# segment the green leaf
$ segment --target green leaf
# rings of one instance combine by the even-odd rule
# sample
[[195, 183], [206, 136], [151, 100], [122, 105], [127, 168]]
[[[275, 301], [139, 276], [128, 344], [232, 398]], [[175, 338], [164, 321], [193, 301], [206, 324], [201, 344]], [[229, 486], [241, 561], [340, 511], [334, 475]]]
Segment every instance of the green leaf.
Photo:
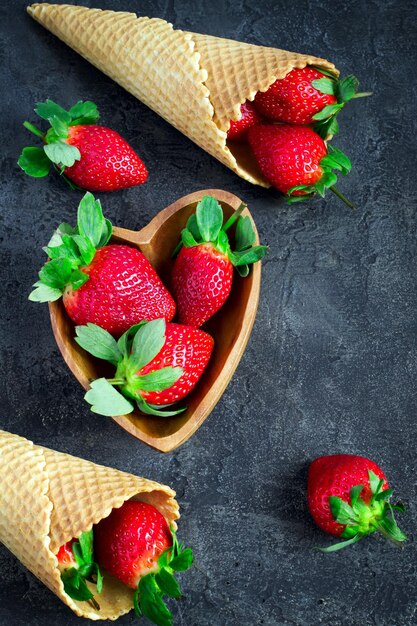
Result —
[[103, 587], [103, 576], [101, 573], [100, 566], [99, 568], [98, 564], [95, 564], [96, 573], [97, 583], [96, 581], [97, 591], [100, 595], [101, 594]]
[[375, 496], [375, 501], [381, 502], [379, 501], [384, 501], [388, 502], [393, 494], [393, 490], [391, 489], [386, 489], [382, 491]]
[[256, 236], [249, 216], [244, 217], [240, 217], [237, 223], [236, 230], [235, 240], [236, 244], [236, 250], [241, 251], [254, 245], [256, 240]]
[[233, 252], [231, 258], [232, 263], [236, 267], [241, 265], [245, 265], [254, 263], [263, 258], [267, 254], [268, 250], [268, 246], [254, 246], [248, 250]]
[[79, 544], [81, 548], [83, 558], [86, 563], [91, 563], [93, 560], [93, 530], [91, 529], [90, 531], [86, 531], [81, 534], [78, 540]]
[[32, 147], [25, 147], [23, 150], [17, 162], [21, 169], [30, 176], [33, 177], [38, 178], [47, 176], [51, 167], [51, 162], [42, 148]]
[[75, 341], [85, 350], [96, 357], [111, 362], [112, 364], [117, 365], [123, 356], [116, 341], [111, 334], [97, 325], [92, 323], [87, 323], [87, 325], [77, 326], [75, 327], [76, 334]]
[[364, 485], [355, 485], [357, 486], [352, 487], [350, 491], [351, 506], [354, 508], [364, 487]]
[[139, 586], [139, 595], [140, 607], [144, 615], [151, 621], [158, 626], [171, 626], [173, 617], [171, 613], [166, 606], [162, 599], [161, 594], [155, 580], [155, 576], [152, 574], [148, 574], [140, 579]]
[[133, 340], [131, 355], [129, 359], [129, 364], [134, 371], [138, 371], [153, 360], [161, 350], [165, 342], [165, 336], [166, 324], [165, 320], [161, 318], [149, 322], [141, 326], [137, 331]]
[[196, 215], [194, 212], [189, 218], [187, 222], [186, 227], [191, 233], [195, 240], [195, 241], [200, 242], [201, 240], [201, 235], [198, 227]]
[[74, 558], [76, 562], [79, 567], [83, 565], [84, 563], [81, 546], [80, 546], [79, 542], [74, 542], [72, 545], [72, 551]]
[[163, 594], [173, 598], [177, 598], [181, 597], [181, 593], [179, 585], [173, 574], [169, 572], [166, 568], [162, 568], [155, 576], [155, 580]]
[[78, 571], [73, 568], [71, 568], [61, 573], [61, 577], [64, 585], [64, 589], [68, 596], [77, 601], [88, 601], [94, 597], [91, 591], [87, 587], [86, 583], [80, 575]]
[[42, 283], [41, 283], [29, 294], [29, 300], [35, 302], [52, 302], [58, 300], [62, 295], [62, 289], [58, 288], [51, 287]]
[[349, 524], [355, 521], [356, 516], [354, 511], [350, 505], [341, 498], [336, 496], [330, 496], [329, 499], [330, 508], [335, 521], [341, 524]]
[[236, 269], [238, 273], [241, 277], [247, 277], [249, 273], [249, 266], [245, 264], [246, 265], [242, 265], [236, 266]]
[[328, 155], [330, 155], [334, 163], [335, 161], [339, 164], [339, 168], [343, 176], [350, 172], [352, 165], [350, 159], [340, 150], [332, 146], [329, 146], [328, 149], [329, 150]]
[[407, 540], [407, 536], [403, 533], [397, 525], [395, 519], [388, 517], [386, 517], [380, 522], [379, 527], [383, 534], [392, 541], [401, 543]]
[[68, 124], [58, 117], [54, 116], [50, 119], [50, 123], [53, 130], [55, 136], [59, 139], [68, 139]]
[[143, 616], [142, 609], [141, 611], [139, 600], [139, 589], [138, 587], [135, 591], [133, 599], [133, 607], [136, 615], [140, 618]]
[[103, 377], [92, 382], [90, 386], [90, 390], [85, 394], [84, 399], [91, 405], [91, 411], [106, 416], [117, 416], [131, 413], [134, 409], [133, 405], [120, 393], [114, 389], [108, 381]]
[[77, 161], [81, 159], [81, 155], [78, 149], [74, 146], [70, 145], [64, 141], [59, 140], [59, 141], [45, 145], [43, 149], [51, 161], [63, 167], [71, 167]]
[[155, 370], [145, 375], [138, 376], [136, 380], [138, 385], [137, 389], [142, 391], [151, 392], [160, 392], [171, 387], [180, 379], [184, 372], [181, 367], [173, 367], [170, 366]]
[[66, 258], [61, 258], [57, 259], [54, 259], [46, 263], [39, 272], [39, 277], [42, 283], [53, 288], [62, 289], [69, 283], [72, 271], [71, 261]]
[[311, 82], [311, 85], [316, 89], [322, 93], [331, 95], [335, 95], [337, 88], [337, 84], [335, 80], [330, 78], [319, 78], [321, 79], [316, 79]]
[[181, 233], [181, 240], [182, 244], [186, 247], [194, 247], [194, 246], [198, 245], [198, 243], [194, 238], [191, 232], [187, 229], [183, 229]]
[[338, 82], [338, 99], [343, 102], [346, 102], [352, 99], [355, 95], [359, 86], [359, 82], [357, 78], [353, 75], [349, 75], [343, 79]]
[[152, 405], [148, 403], [140, 396], [137, 401], [137, 405], [140, 411], [143, 413], [160, 417], [168, 417], [175, 416], [185, 411], [187, 407], [182, 407], [178, 409], [169, 410], [165, 410], [160, 407]]
[[334, 173], [330, 171], [324, 171], [324, 172], [319, 182], [323, 187], [323, 191], [325, 191], [327, 187], [328, 188], [332, 187], [333, 185], [337, 183], [337, 175]]
[[80, 288], [89, 278], [88, 274], [77, 269], [72, 272], [70, 278], [69, 282], [71, 285], [73, 290], [76, 290]]
[[326, 547], [317, 547], [316, 549], [320, 550], [321, 552], [328, 553], [338, 551], [350, 545], [352, 545], [358, 542], [362, 537], [359, 533], [353, 537], [352, 538], [342, 542], [339, 542], [330, 546]]
[[50, 121], [52, 117], [56, 117], [69, 124], [71, 120], [71, 116], [67, 111], [57, 104], [48, 98], [45, 102], [37, 103], [35, 108], [35, 112], [43, 119]]
[[179, 572], [188, 570], [192, 566], [193, 562], [193, 553], [191, 548], [185, 548], [180, 554], [170, 561], [169, 565], [173, 570]]
[[91, 242], [89, 238], [81, 235], [74, 235], [72, 240], [76, 245], [78, 249], [77, 260], [79, 259], [79, 255], [81, 255], [82, 262], [86, 267], [90, 264], [94, 257], [96, 252], [96, 248], [94, 246]]
[[109, 222], [106, 222], [104, 218], [100, 201], [95, 199], [92, 193], [87, 192], [82, 199], [78, 207], [77, 221], [79, 233], [90, 240], [93, 246], [97, 248], [101, 242], [102, 239], [108, 237], [108, 226]]
[[78, 101], [74, 106], [70, 108], [69, 113], [71, 117], [71, 125], [80, 124], [93, 124], [97, 122], [100, 116], [97, 107], [95, 103], [91, 101]]
[[343, 108], [344, 104], [343, 103], [341, 104], [327, 105], [319, 112], [315, 114], [312, 118], [313, 120], [318, 121], [323, 120], [335, 114], [342, 108]]
[[217, 200], [210, 196], [204, 196], [201, 201], [197, 204], [196, 213], [196, 220], [201, 237], [204, 242], [215, 242], [222, 227], [223, 221], [223, 211], [221, 206]]
[[378, 492], [379, 485], [380, 483], [380, 479], [372, 470], [368, 470], [369, 481], [370, 489], [375, 496]]
[[99, 248], [105, 246], [111, 238], [113, 230], [112, 224], [109, 220], [105, 218], [103, 223], [101, 236], [99, 242], [97, 246]]

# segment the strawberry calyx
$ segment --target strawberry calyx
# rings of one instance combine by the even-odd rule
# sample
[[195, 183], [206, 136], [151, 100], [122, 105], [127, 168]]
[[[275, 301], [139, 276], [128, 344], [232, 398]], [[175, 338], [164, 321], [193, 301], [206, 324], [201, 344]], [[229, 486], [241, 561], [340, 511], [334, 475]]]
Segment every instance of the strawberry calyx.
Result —
[[35, 111], [42, 119], [49, 122], [50, 127], [45, 133], [29, 122], [24, 122], [24, 127], [42, 140], [44, 144], [42, 148], [36, 147], [28, 147], [24, 148], [18, 160], [18, 164], [25, 173], [33, 177], [40, 178], [48, 175], [52, 166], [60, 173], [72, 188], [77, 188], [63, 173], [66, 167], [72, 167], [75, 162], [81, 160], [81, 154], [76, 146], [71, 145], [67, 142], [71, 126], [95, 124], [100, 117], [96, 104], [90, 101], [79, 101], [67, 111], [48, 98], [45, 102], [37, 103]]
[[[182, 230], [180, 242], [174, 250], [173, 257], [177, 254], [182, 246], [191, 247], [209, 244], [229, 259], [240, 275], [244, 277], [249, 274], [249, 266], [263, 258], [268, 253], [268, 247], [263, 245], [254, 245], [256, 238], [255, 232], [250, 218], [241, 216], [246, 206], [243, 202], [227, 221], [223, 224], [224, 219], [222, 206], [214, 197], [206, 195], [198, 202], [195, 213], [190, 216], [186, 224], [186, 228]], [[227, 232], [234, 223], [236, 223], [235, 244], [235, 250], [232, 252]]]
[[158, 559], [158, 571], [150, 573], [140, 579], [137, 590], [135, 592], [133, 605], [136, 615], [139, 617], [145, 616], [152, 622], [158, 626], [172, 626], [173, 616], [166, 605], [163, 599], [164, 595], [178, 600], [182, 595], [179, 585], [175, 577], [175, 573], [188, 570], [193, 565], [193, 554], [191, 548], [186, 548], [178, 542], [175, 531], [171, 528], [173, 543], [171, 547], [164, 551]]
[[338, 79], [330, 72], [320, 67], [314, 67], [325, 76], [312, 81], [311, 85], [321, 93], [327, 94], [335, 96], [338, 103], [327, 105], [312, 118], [315, 122], [313, 129], [324, 139], [339, 132], [339, 125], [336, 117], [347, 102], [353, 99], [372, 95], [372, 92], [358, 92], [359, 82], [355, 75], [350, 75], [342, 79]]
[[37, 302], [50, 302], [59, 299], [62, 295], [66, 287], [70, 286], [74, 290], [78, 290], [90, 277], [80, 269], [89, 265], [92, 261], [98, 248], [105, 246], [108, 242], [112, 234], [112, 225], [110, 221], [104, 218], [100, 201], [95, 199], [91, 193], [87, 192], [82, 199], [78, 207], [77, 224], [75, 228], [65, 223], [61, 224], [44, 250], [48, 255], [49, 259], [38, 273], [39, 279], [34, 285], [34, 289], [29, 296], [29, 300]]
[[325, 548], [317, 548], [324, 552], [333, 552], [358, 542], [363, 537], [376, 532], [380, 532], [389, 540], [399, 546], [407, 540], [407, 536], [399, 529], [394, 516], [394, 511], [404, 512], [404, 506], [400, 503], [393, 506], [390, 501], [393, 491], [389, 489], [383, 489], [384, 480], [379, 478], [375, 473], [370, 470], [368, 472], [370, 489], [372, 493], [370, 501], [365, 501], [361, 496], [364, 488], [363, 484], [352, 487], [350, 491], [350, 504], [338, 496], [329, 496], [329, 503], [331, 512], [335, 521], [343, 525], [344, 529], [340, 536], [346, 540]]
[[86, 581], [92, 582], [96, 585], [98, 594], [102, 592], [103, 578], [99, 566], [94, 560], [93, 551], [93, 530], [81, 533], [79, 539], [74, 541], [71, 546], [74, 563], [71, 567], [61, 570], [61, 578], [64, 585], [64, 589], [68, 596], [77, 601], [88, 601], [96, 610], [100, 610], [100, 606], [95, 599], [94, 595], [87, 585]]
[[[332, 170], [338, 170], [344, 176], [350, 172], [352, 166], [349, 158], [339, 149], [329, 145], [327, 148], [327, 154], [321, 159], [319, 164], [323, 172], [321, 178], [313, 185], [297, 185], [288, 190], [286, 196], [289, 204], [306, 200], [311, 198], [314, 194], [318, 193], [323, 198], [327, 189], [331, 190], [334, 193], [348, 206], [353, 209], [356, 207], [335, 187], [337, 180], [337, 174]], [[296, 191], [302, 191], [303, 195], [291, 195]]]
[[90, 383], [90, 389], [83, 398], [91, 405], [91, 411], [106, 416], [117, 416], [131, 413], [137, 406], [141, 412], [152, 415], [170, 417], [183, 412], [186, 408], [163, 410], [159, 407], [149, 403], [141, 396], [141, 392], [160, 392], [173, 386], [184, 373], [183, 368], [167, 366], [142, 375], [137, 373], [155, 358], [164, 346], [166, 338], [166, 321], [162, 318], [148, 322], [144, 321], [134, 325], [117, 340], [105, 330], [92, 323], [82, 326], [77, 326], [75, 341], [85, 350], [97, 358], [108, 361], [116, 368], [114, 378], [100, 378]]

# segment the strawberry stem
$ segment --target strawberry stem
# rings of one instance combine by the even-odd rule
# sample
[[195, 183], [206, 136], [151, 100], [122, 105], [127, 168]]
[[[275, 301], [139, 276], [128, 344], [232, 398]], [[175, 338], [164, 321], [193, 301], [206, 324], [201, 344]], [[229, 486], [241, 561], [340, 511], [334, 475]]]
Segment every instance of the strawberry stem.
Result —
[[88, 602], [94, 609], [98, 611], [100, 610], [100, 606], [97, 601], [93, 598], [91, 598]]
[[243, 211], [247, 206], [245, 203], [241, 203], [239, 207], [238, 208], [226, 222], [222, 227], [222, 231], [225, 232], [237, 221]]
[[27, 121], [26, 120], [23, 124], [24, 127], [35, 135], [43, 139], [44, 137], [44, 133], [43, 133], [35, 126], [29, 122]]
[[356, 93], [353, 97], [352, 95], [352, 99], [357, 98], [373, 96], [373, 92], [358, 92], [360, 93]]
[[355, 205], [342, 194], [335, 186], [331, 186], [329, 189], [338, 197], [350, 208], [353, 210], [357, 210], [356, 209]]

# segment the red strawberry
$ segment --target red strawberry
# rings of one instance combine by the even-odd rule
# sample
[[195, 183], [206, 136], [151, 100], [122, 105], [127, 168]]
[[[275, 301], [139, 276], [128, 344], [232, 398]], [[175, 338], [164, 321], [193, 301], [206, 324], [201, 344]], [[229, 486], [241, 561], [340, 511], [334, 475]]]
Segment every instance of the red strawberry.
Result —
[[[172, 273], [172, 285], [178, 308], [179, 322], [199, 327], [220, 309], [229, 296], [232, 284], [234, 265], [242, 276], [246, 276], [249, 271], [248, 265], [254, 263], [267, 253], [267, 246], [254, 246], [256, 237], [249, 217], [240, 217], [244, 204], [223, 226], [223, 211], [219, 203], [213, 197], [205, 196], [197, 205], [196, 212], [188, 220], [186, 229], [182, 231], [182, 246], [175, 261]], [[236, 250], [232, 252], [226, 232], [236, 221]]]
[[81, 325], [91, 322], [100, 326], [112, 334], [119, 335], [139, 321], [156, 319], [162, 317], [170, 321], [175, 314], [175, 303], [150, 263], [138, 249], [122, 245], [109, 245], [98, 249], [92, 261], [88, 266], [79, 269], [90, 277], [82, 286], [74, 290], [71, 284], [65, 287], [63, 301], [66, 311], [75, 324]]
[[59, 569], [62, 571], [67, 568], [75, 566], [76, 564], [72, 548], [73, 544], [77, 540], [73, 539], [68, 542], [62, 546], [60, 548], [56, 556], [57, 556]]
[[311, 67], [305, 67], [301, 69], [296, 68], [291, 71], [282, 79], [278, 79], [264, 92], [258, 92], [255, 97], [254, 104], [259, 113], [271, 120], [286, 123], [301, 125], [314, 124], [314, 129], [323, 139], [330, 135], [335, 135], [339, 130], [336, 116], [350, 99], [371, 95], [370, 93], [357, 93], [359, 83], [355, 76], [351, 75], [339, 80], [331, 73], [323, 69]]
[[336, 104], [337, 100], [334, 94], [323, 93], [312, 85], [312, 81], [326, 77], [321, 72], [312, 67], [306, 67], [302, 69], [293, 69], [283, 79], [278, 79], [264, 92], [257, 92], [254, 102], [258, 111], [269, 119], [290, 124], [304, 125], [313, 123], [313, 116], [322, 110], [326, 105]]
[[[83, 348], [98, 358], [110, 361], [117, 368], [113, 379], [101, 378], [93, 382], [85, 398], [92, 406], [92, 411], [105, 415], [120, 415], [133, 412], [135, 403], [142, 412], [154, 415], [172, 416], [182, 412], [185, 408], [162, 411], [157, 407], [172, 404], [184, 398], [195, 387], [210, 359], [214, 343], [210, 335], [198, 329], [178, 324], [166, 323], [162, 318], [135, 326], [124, 334], [118, 342], [107, 332], [98, 326], [91, 324], [76, 327], [76, 342]], [[120, 388], [120, 394], [115, 390], [115, 386]]]
[[147, 503], [134, 501], [126, 501], [120, 509], [114, 509], [108, 517], [102, 520], [94, 527], [95, 547], [95, 556], [102, 569], [116, 577], [129, 587], [136, 589], [141, 578], [149, 573], [159, 571], [158, 560], [161, 554], [173, 546], [172, 534], [164, 517], [156, 508]]
[[344, 200], [349, 206], [353, 206], [334, 187], [338, 177], [332, 170], [337, 169], [344, 175], [350, 171], [351, 164], [348, 158], [339, 150], [330, 146], [328, 148], [320, 136], [308, 127], [285, 125], [257, 125], [249, 130], [248, 136], [250, 145], [263, 176], [277, 189], [288, 196], [290, 202], [312, 197], [316, 192], [323, 196], [328, 187]]
[[43, 140], [45, 145], [41, 148], [24, 148], [17, 164], [28, 174], [35, 177], [47, 176], [52, 164], [68, 180], [80, 187], [93, 191], [111, 191], [145, 183], [148, 173], [146, 167], [138, 156], [125, 140], [116, 132], [106, 127], [95, 125], [99, 115], [96, 105], [91, 102], [78, 102], [68, 111], [48, 99], [45, 103], [38, 103], [35, 110], [41, 118], [49, 121], [51, 127], [45, 134], [30, 123], [25, 122], [25, 127]]
[[42, 302], [55, 300], [62, 296], [67, 313], [76, 324], [95, 323], [118, 336], [136, 323], [163, 317], [167, 320], [171, 320], [175, 314], [175, 302], [147, 259], [138, 249], [122, 245], [106, 245], [112, 234], [112, 225], [103, 216], [100, 202], [95, 200], [91, 193], [87, 193], [80, 203], [78, 211], [78, 224], [76, 230], [64, 223], [55, 234], [46, 250], [51, 260], [45, 264], [39, 273], [40, 280], [35, 284], [36, 288], [28, 298]]
[[404, 511], [403, 505], [392, 506], [390, 502], [392, 491], [383, 472], [377, 464], [367, 458], [354, 455], [340, 454], [318, 458], [312, 462], [309, 469], [307, 496], [309, 510], [317, 525], [327, 533], [342, 537], [346, 540], [322, 550], [327, 552], [334, 551], [356, 542], [364, 536], [379, 531], [385, 536], [395, 542], [404, 542], [407, 538], [398, 527], [393, 516], [393, 510]]
[[159, 625], [168, 626], [172, 625], [172, 615], [161, 598], [165, 594], [177, 599], [181, 597], [180, 587], [174, 576], [174, 572], [187, 570], [193, 563], [192, 551], [179, 545], [175, 535], [170, 529], [163, 515], [152, 505], [138, 501], [127, 501], [118, 509], [114, 509], [108, 517], [102, 520], [94, 526], [95, 550], [97, 560], [103, 569], [117, 578], [127, 586], [136, 590], [134, 601], [135, 612], [140, 616], [144, 615], [154, 623]]
[[231, 120], [227, 136], [228, 139], [238, 141], [246, 139], [249, 128], [263, 121], [251, 102], [247, 101], [240, 106], [240, 118], [236, 121]]
[[59, 548], [57, 555], [58, 565], [63, 583], [65, 592], [72, 598], [79, 601], [89, 601], [98, 611], [100, 607], [94, 598], [90, 585], [90, 589], [85, 582], [89, 581], [95, 584], [97, 593], [101, 594], [103, 581], [99, 565], [94, 561], [93, 550], [93, 531], [91, 530], [81, 534], [80, 538], [71, 540]]

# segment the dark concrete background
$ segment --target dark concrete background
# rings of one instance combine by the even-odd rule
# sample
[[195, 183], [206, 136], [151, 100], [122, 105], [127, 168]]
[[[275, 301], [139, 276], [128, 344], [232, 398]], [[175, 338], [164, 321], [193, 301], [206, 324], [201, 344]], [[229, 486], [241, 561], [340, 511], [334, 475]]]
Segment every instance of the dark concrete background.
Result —
[[[374, 97], [352, 103], [341, 116], [342, 133], [335, 143], [351, 156], [354, 170], [339, 186], [360, 207], [355, 214], [333, 197], [288, 207], [276, 193], [246, 184], [30, 19], [23, 0], [1, 1], [2, 113], [0, 295], [1, 311], [0, 426], [42, 444], [173, 485], [182, 504], [181, 538], [196, 551], [196, 568], [181, 577], [185, 597], [174, 609], [176, 626], [343, 626], [410, 626], [417, 623], [417, 561], [413, 537], [416, 517], [416, 417], [417, 335], [415, 137], [416, 64], [417, 60], [416, 3], [388, 1], [282, 0], [247, 1], [99, 0], [86, 4], [165, 18], [179, 27], [328, 57], [345, 73], [354, 72]], [[110, 420], [88, 412], [81, 389], [64, 364], [52, 337], [46, 306], [29, 303], [26, 297], [44, 259], [41, 248], [59, 221], [73, 222], [80, 194], [70, 191], [55, 177], [38, 181], [25, 177], [15, 164], [20, 151], [31, 140], [21, 123], [34, 117], [33, 104], [48, 97], [69, 106], [79, 99], [93, 99], [100, 107], [102, 122], [120, 131], [142, 156], [152, 173], [146, 186], [101, 196], [106, 212], [115, 224], [139, 229], [162, 208], [184, 194], [206, 187], [224, 188], [247, 200], [270, 254], [264, 264], [262, 293], [257, 319], [249, 345], [233, 379], [215, 410], [196, 434], [175, 453], [164, 456], [137, 442]], [[315, 456], [338, 452], [366, 454], [381, 464], [408, 509], [400, 523], [411, 539], [402, 552], [376, 536], [338, 554], [322, 555], [311, 548], [331, 541], [313, 525], [305, 505], [306, 467]], [[0, 546], [0, 624], [11, 626], [72, 626], [82, 622]], [[134, 614], [119, 619], [121, 625], [135, 624]]]

